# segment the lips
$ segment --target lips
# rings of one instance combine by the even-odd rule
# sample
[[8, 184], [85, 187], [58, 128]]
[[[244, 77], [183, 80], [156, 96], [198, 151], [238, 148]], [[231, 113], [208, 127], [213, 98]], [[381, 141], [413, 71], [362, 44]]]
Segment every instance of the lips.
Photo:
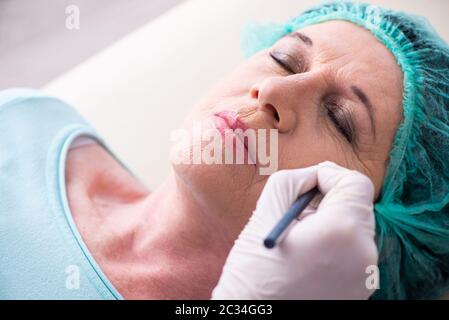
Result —
[[[240, 120], [238, 115], [235, 111], [224, 110], [226, 111], [221, 111], [214, 114], [214, 120], [215, 126], [220, 132], [223, 138], [225, 138], [225, 130], [228, 129], [228, 134], [231, 133], [238, 139], [243, 143], [244, 148], [243, 152], [247, 155], [248, 159], [252, 159], [251, 164], [255, 164], [256, 163], [254, 155], [248, 151], [248, 140], [238, 134], [235, 134], [233, 131], [237, 129], [241, 129], [243, 133], [249, 128], [245, 123]], [[235, 142], [234, 145], [235, 148]]]
[[215, 113], [214, 116], [220, 118], [224, 121], [225, 126], [229, 129], [235, 130], [236, 129], [242, 129], [244, 132], [249, 127], [243, 123], [239, 118], [236, 112], [230, 111], [220, 111], [222, 112]]

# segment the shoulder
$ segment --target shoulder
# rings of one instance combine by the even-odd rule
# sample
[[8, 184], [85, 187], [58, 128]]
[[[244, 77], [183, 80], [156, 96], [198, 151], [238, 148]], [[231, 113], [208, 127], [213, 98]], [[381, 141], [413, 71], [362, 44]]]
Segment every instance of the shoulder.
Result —
[[61, 100], [34, 89], [8, 89], [0, 92], [0, 149], [7, 150], [14, 150], [14, 154], [18, 155], [18, 150], [33, 150], [37, 147], [42, 149], [47, 148], [60, 132], [68, 128], [76, 126], [91, 127], [84, 119], [73, 107]]
[[70, 119], [77, 122], [85, 122], [85, 120], [77, 113], [75, 109], [63, 101], [55, 97], [50, 96], [39, 90], [24, 88], [13, 88], [0, 91], [0, 126], [3, 130], [8, 125], [12, 125], [16, 126], [21, 123], [30, 122], [35, 124], [40, 122], [47, 123], [51, 121], [65, 120]]
[[0, 90], [0, 112], [3, 112], [8, 109], [19, 106], [28, 102], [32, 101], [50, 99], [56, 99], [50, 96], [49, 96], [38, 90], [33, 89], [29, 88], [10, 88], [12, 89]]
[[19, 175], [32, 174], [31, 170], [38, 165], [43, 168], [49, 151], [53, 145], [59, 146], [59, 141], [63, 141], [66, 134], [74, 128], [90, 128], [83, 118], [69, 105], [59, 99], [49, 96], [42, 92], [31, 89], [9, 89], [0, 92], [0, 151], [0, 174], [6, 174], [11, 177]]

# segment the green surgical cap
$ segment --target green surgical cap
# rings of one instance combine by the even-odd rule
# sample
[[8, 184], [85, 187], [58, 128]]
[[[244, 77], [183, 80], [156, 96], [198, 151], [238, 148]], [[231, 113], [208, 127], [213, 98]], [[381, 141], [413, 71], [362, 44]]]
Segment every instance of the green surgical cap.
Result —
[[437, 298], [449, 291], [449, 83], [449, 48], [424, 18], [367, 4], [352, 2], [333, 2], [323, 4], [306, 11], [282, 24], [249, 24], [242, 29], [241, 45], [245, 57], [269, 47], [286, 34], [309, 25], [332, 20], [344, 20], [352, 22], [368, 30], [393, 53], [403, 72], [403, 120], [399, 126], [391, 148], [389, 160], [380, 196], [375, 205], [376, 235], [379, 253], [380, 287], [371, 298], [376, 299], [414, 299]]

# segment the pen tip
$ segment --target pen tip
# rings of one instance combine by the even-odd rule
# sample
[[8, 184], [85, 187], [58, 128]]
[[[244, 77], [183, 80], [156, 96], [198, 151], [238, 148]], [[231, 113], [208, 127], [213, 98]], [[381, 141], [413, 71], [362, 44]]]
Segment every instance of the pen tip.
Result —
[[264, 240], [264, 246], [269, 249], [273, 248], [275, 245], [275, 241], [272, 239], [271, 239], [268, 238]]

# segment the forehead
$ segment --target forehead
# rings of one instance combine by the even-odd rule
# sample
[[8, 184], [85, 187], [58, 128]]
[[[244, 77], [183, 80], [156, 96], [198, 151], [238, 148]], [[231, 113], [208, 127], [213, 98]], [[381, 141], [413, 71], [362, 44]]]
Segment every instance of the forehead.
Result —
[[388, 48], [375, 38], [371, 32], [350, 22], [335, 20], [309, 26], [298, 31], [310, 37], [313, 42], [312, 53], [312, 65], [325, 65], [333, 70], [343, 79], [347, 78], [353, 81], [355, 85], [362, 87], [368, 91], [371, 91], [371, 95], [375, 95], [388, 96], [400, 104], [402, 97], [402, 72], [393, 55]]

